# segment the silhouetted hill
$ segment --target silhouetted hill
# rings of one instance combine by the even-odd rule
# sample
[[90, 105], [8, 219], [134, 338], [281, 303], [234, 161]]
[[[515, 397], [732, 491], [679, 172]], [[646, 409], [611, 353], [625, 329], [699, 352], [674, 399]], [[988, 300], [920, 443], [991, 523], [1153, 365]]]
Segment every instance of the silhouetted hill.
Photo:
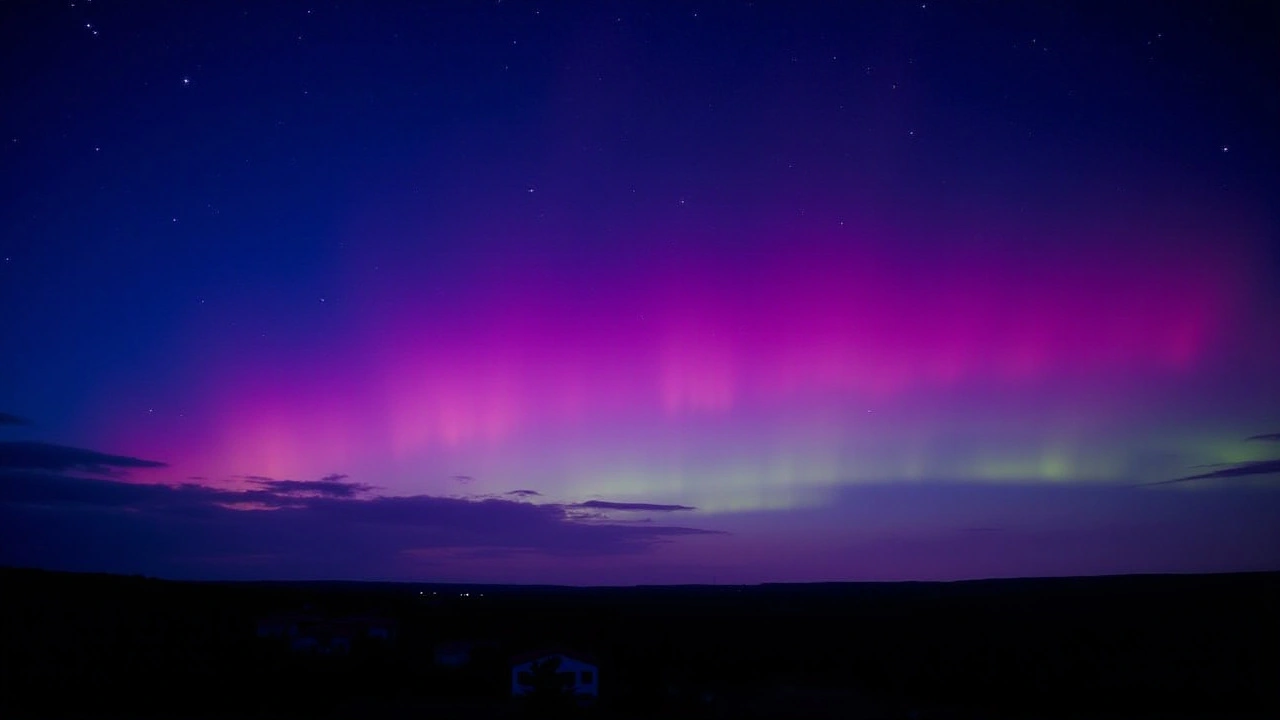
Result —
[[[303, 583], [205, 583], [8, 569], [0, 571], [5, 603], [1, 701], [6, 717], [92, 712], [293, 716], [323, 713], [384, 716], [439, 712], [485, 718], [515, 712], [509, 702], [508, 655], [544, 645], [571, 646], [599, 657], [602, 699], [596, 715], [721, 717], [786, 716], [894, 717], [915, 710], [922, 717], [1280, 717], [1280, 574], [1076, 578], [927, 583], [832, 583], [797, 585], [584, 588], [329, 582]], [[358, 642], [340, 656], [298, 652], [277, 640], [258, 637], [258, 622], [285, 612], [337, 618], [375, 616], [396, 621], [391, 642]], [[432, 649], [445, 642], [475, 645], [470, 664], [460, 668], [436, 666]]]

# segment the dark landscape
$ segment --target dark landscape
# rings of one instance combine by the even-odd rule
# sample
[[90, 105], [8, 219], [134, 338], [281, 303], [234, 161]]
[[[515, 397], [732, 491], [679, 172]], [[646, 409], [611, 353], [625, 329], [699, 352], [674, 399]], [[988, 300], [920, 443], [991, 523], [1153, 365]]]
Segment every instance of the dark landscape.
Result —
[[[192, 583], [138, 577], [4, 570], [3, 708], [5, 717], [506, 717], [526, 714], [510, 696], [508, 657], [540, 647], [571, 647], [599, 658], [602, 690], [596, 706], [567, 712], [599, 717], [1132, 718], [1264, 718], [1279, 712], [1280, 573], [1001, 580], [942, 583], [888, 583], [600, 588], [420, 585], [403, 583]], [[378, 617], [395, 628], [387, 640], [356, 641], [347, 652], [300, 651], [256, 631], [268, 617], [303, 611], [334, 618]], [[467, 645], [469, 658], [459, 667], [440, 666], [436, 648]]]

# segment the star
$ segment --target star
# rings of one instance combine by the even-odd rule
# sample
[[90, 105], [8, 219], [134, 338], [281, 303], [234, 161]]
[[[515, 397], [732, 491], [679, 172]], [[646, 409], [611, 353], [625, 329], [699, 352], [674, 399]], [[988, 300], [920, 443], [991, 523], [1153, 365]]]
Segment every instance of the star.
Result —
[[1220, 151], [1223, 153], [1228, 153], [1230, 150], [1229, 146], [1224, 144], [1220, 146]]
[[188, 76], [183, 76], [182, 80], [181, 81], [184, 87], [190, 85], [191, 81], [190, 77]]

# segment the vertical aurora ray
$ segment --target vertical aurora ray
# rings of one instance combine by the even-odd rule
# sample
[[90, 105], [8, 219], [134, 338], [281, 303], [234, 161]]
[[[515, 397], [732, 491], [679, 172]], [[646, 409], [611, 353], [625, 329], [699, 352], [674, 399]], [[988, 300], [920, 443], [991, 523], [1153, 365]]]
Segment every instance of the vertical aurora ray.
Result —
[[[493, 251], [477, 253], [466, 289], [451, 300], [419, 296], [409, 284], [352, 287], [355, 317], [341, 335], [316, 344], [310, 355], [242, 366], [255, 380], [210, 377], [203, 403], [218, 441], [202, 450], [199, 462], [227, 474], [273, 473], [307, 478], [335, 470], [376, 473], [394, 493], [440, 492], [456, 474], [480, 476], [494, 489], [527, 485], [532, 477], [550, 494], [656, 496], [709, 508], [785, 507], [801, 496], [821, 503], [817, 489], [853, 483], [946, 479], [982, 482], [1133, 482], [1135, 471], [1107, 415], [1137, 413], [1124, 434], [1143, 420], [1140, 379], [1171, 386], [1214, 370], [1252, 293], [1248, 233], [1219, 236], [1156, 228], [1136, 217], [1109, 227], [1064, 229], [1028, 254], [1015, 250], [1032, 228], [1008, 227], [1009, 240], [981, 242], [769, 223], [733, 242], [744, 249], [715, 267], [672, 252], [619, 270], [616, 279], [596, 284], [592, 268], [510, 252], [495, 264]], [[181, 447], [183, 439], [160, 437], [154, 447]], [[1150, 466], [1143, 477], [1169, 468]]]

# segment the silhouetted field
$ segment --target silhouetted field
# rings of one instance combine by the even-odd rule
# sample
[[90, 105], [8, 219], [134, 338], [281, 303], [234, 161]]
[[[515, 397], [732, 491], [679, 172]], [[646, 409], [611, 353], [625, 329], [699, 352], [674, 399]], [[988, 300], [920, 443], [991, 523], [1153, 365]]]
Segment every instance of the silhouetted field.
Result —
[[[602, 717], [879, 717], [963, 718], [1280, 717], [1280, 574], [1127, 577], [927, 583], [777, 585], [749, 587], [558, 588], [361, 583], [187, 583], [132, 577], [3, 570], [2, 714], [6, 716], [270, 718], [308, 716], [381, 717], [516, 717], [525, 711], [510, 700], [509, 655], [544, 646], [572, 647], [599, 658], [601, 700], [580, 714]], [[304, 610], [333, 617], [376, 616], [395, 620], [397, 630], [391, 641], [356, 641], [345, 654], [298, 653], [278, 638], [257, 637], [259, 619]], [[433, 652], [440, 643], [471, 642], [470, 660], [462, 667], [438, 666]]]

